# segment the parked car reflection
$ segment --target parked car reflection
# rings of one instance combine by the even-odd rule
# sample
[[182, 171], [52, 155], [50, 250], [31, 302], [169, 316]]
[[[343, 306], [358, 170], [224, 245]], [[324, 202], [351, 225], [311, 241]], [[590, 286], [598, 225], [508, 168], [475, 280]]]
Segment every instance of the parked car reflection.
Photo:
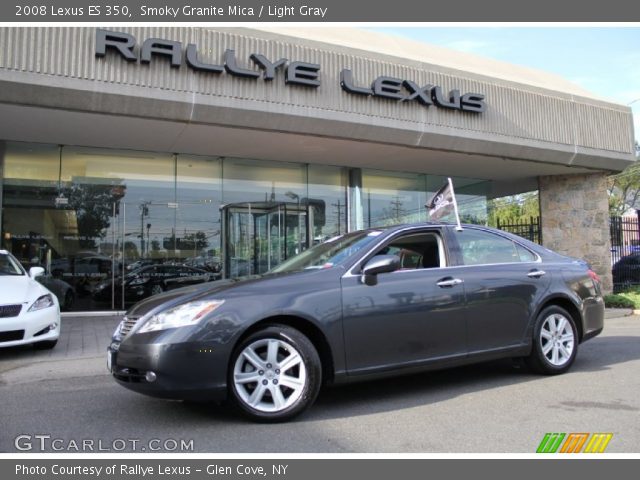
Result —
[[76, 296], [73, 287], [68, 283], [60, 279], [54, 277], [50, 274], [47, 273], [40, 276], [36, 277], [36, 281], [37, 281], [50, 291], [55, 294], [59, 302], [61, 311], [69, 311], [72, 309]]
[[[216, 274], [184, 265], [172, 264], [163, 264], [143, 267], [126, 274], [124, 278], [124, 296], [126, 302], [136, 301], [166, 291], [181, 287], [210, 281], [220, 277]], [[115, 277], [115, 289], [111, 289], [113, 283], [111, 279], [107, 279], [99, 283], [91, 293], [95, 301], [111, 301], [112, 290], [117, 300], [122, 299], [123, 283], [122, 277]]]

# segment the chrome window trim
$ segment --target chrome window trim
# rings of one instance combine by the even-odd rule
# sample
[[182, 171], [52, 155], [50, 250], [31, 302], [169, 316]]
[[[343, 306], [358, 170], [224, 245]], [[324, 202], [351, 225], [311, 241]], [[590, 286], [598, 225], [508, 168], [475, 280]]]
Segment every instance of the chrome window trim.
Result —
[[535, 256], [536, 260], [532, 262], [508, 262], [494, 263], [484, 264], [464, 265], [460, 265], [460, 267], [482, 266], [495, 265], [525, 264], [530, 263], [542, 263], [542, 258], [538, 253], [533, 251], [529, 248], [517, 240], [511, 238], [505, 235], [503, 235], [501, 231], [487, 231], [486, 229], [475, 226], [466, 226], [463, 228], [467, 229], [483, 231], [492, 234], [510, 241], [520, 246], [531, 253]]
[[[511, 265], [522, 265], [533, 264], [537, 265], [542, 263], [542, 258], [538, 253], [533, 251], [525, 245], [520, 242], [498, 232], [489, 231], [484, 228], [477, 226], [465, 226], [464, 229], [468, 229], [477, 230], [489, 233], [513, 242], [533, 254], [536, 259], [535, 261], [521, 262], [508, 262], [465, 265], [447, 265], [439, 267], [427, 269], [399, 270], [391, 273], [398, 273], [427, 270], [433, 271], [436, 270], [445, 270], [453, 268], [460, 268], [483, 267]], [[454, 228], [455, 225], [442, 224], [426, 225], [419, 225], [419, 224], [406, 227], [396, 231], [392, 235], [401, 234], [415, 230], [422, 230], [430, 228], [437, 229], [450, 228]], [[352, 272], [360, 262], [355, 262], [341, 278], [346, 278], [361, 277], [361, 274], [356, 274]], [[369, 249], [361, 258], [365, 257], [386, 242], [387, 237]], [[444, 244], [441, 235], [437, 235], [441, 258], [444, 255]]]
[[[400, 235], [407, 232], [423, 230], [431, 228], [434, 229], [440, 229], [450, 227], [450, 225], [437, 224], [429, 225], [423, 225], [418, 224], [405, 227], [395, 231], [390, 236]], [[348, 268], [347, 272], [340, 278], [346, 278], [361, 277], [361, 274], [356, 274], [352, 271], [357, 267], [360, 259]], [[389, 236], [384, 236], [386, 237], [377, 243], [359, 258], [361, 259], [367, 256], [386, 242], [389, 238]], [[444, 253], [443, 248], [444, 244], [442, 241], [441, 235], [438, 235], [434, 232], [438, 238], [438, 245], [442, 256]], [[418, 271], [422, 269], [415, 269], [413, 270], [405, 270], [408, 271]], [[433, 268], [428, 270], [434, 270]], [[391, 273], [397, 273], [396, 271]]]

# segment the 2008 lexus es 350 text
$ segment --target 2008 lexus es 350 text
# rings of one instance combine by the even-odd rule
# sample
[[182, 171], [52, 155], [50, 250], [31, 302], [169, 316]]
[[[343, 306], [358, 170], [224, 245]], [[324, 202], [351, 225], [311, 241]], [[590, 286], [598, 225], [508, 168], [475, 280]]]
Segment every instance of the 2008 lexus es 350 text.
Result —
[[604, 306], [599, 278], [585, 262], [558, 254], [514, 235], [484, 227], [468, 225], [461, 232], [449, 224], [421, 224], [359, 231], [333, 238], [284, 262], [267, 274], [189, 287], [147, 298], [130, 309], [115, 332], [108, 353], [108, 367], [119, 384], [138, 392], [175, 399], [213, 400], [228, 397], [247, 415], [259, 421], [281, 421], [299, 414], [313, 403], [322, 385], [455, 366], [505, 357], [524, 357], [531, 369], [544, 374], [563, 374], [575, 361], [579, 344], [603, 331]]

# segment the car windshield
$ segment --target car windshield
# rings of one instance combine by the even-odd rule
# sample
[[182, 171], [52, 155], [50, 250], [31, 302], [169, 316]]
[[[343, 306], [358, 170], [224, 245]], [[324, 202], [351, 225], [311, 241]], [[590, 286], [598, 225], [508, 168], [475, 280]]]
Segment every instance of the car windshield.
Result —
[[290, 272], [313, 269], [322, 269], [331, 268], [344, 262], [355, 253], [370, 245], [382, 232], [378, 230], [368, 231], [361, 231], [343, 235], [332, 238], [305, 251], [285, 261], [270, 271], [269, 273], [275, 273]]
[[9, 275], [22, 275], [25, 273], [16, 260], [9, 255], [5, 254], [0, 254], [0, 275], [4, 276]]

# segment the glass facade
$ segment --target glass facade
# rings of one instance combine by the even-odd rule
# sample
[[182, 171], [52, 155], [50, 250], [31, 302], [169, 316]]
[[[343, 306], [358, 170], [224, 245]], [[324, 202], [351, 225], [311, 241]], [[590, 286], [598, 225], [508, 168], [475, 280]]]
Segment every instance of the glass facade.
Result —
[[[44, 266], [48, 274], [40, 280], [58, 295], [65, 310], [119, 310], [146, 296], [193, 283], [265, 272], [310, 246], [355, 229], [428, 220], [425, 204], [446, 180], [442, 177], [323, 165], [120, 150], [98, 148], [6, 142], [2, 159], [2, 247], [12, 252], [25, 266]], [[454, 183], [463, 221], [485, 223], [487, 182], [456, 177]]]

